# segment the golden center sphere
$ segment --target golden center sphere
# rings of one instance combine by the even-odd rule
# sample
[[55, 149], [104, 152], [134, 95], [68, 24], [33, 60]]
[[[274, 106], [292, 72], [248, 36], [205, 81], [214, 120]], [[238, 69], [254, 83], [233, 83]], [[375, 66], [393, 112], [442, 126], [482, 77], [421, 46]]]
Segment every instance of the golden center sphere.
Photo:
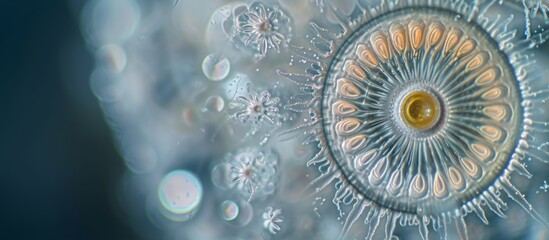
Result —
[[425, 91], [417, 90], [410, 93], [405, 97], [401, 103], [401, 112], [400, 110], [401, 117], [406, 125], [412, 128], [419, 130], [425, 130], [430, 128], [434, 126], [438, 121], [440, 114], [440, 107], [438, 102], [435, 96]]

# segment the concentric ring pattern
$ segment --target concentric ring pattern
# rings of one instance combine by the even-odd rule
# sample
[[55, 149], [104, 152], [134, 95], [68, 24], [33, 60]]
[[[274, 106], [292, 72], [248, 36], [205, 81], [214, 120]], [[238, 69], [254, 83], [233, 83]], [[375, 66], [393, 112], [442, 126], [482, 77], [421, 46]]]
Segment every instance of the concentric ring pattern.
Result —
[[445, 11], [432, 9], [409, 9], [390, 13], [370, 21], [353, 33], [342, 46], [330, 66], [324, 87], [322, 106], [322, 118], [327, 141], [331, 153], [346, 179], [366, 198], [388, 209], [420, 215], [437, 214], [455, 209], [474, 198], [493, 184], [508, 164], [518, 141], [523, 113], [517, 81], [508, 60], [488, 34], [479, 27], [456, 14]]

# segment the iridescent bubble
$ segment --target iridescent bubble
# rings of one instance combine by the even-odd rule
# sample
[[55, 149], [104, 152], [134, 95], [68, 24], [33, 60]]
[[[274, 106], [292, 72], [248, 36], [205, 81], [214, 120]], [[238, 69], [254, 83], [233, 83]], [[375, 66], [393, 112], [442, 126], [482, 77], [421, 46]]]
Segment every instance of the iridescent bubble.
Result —
[[225, 103], [223, 99], [219, 96], [210, 96], [206, 101], [205, 106], [206, 110], [212, 112], [220, 112], [224, 109]]
[[116, 72], [121, 72], [125, 68], [127, 61], [127, 57], [125, 51], [119, 46], [115, 44], [106, 44], [97, 51], [96, 56], [97, 60]]
[[215, 186], [221, 189], [227, 189], [233, 186], [232, 184], [232, 180], [229, 175], [230, 165], [226, 163], [221, 163], [217, 165], [212, 169], [211, 178]]
[[237, 204], [234, 201], [230, 200], [226, 200], [221, 204], [220, 209], [221, 218], [228, 221], [234, 220], [238, 215], [239, 213], [239, 208]]
[[251, 221], [254, 215], [254, 211], [252, 207], [248, 201], [238, 201], [237, 204], [238, 210], [239, 210], [237, 215], [234, 219], [229, 222], [232, 225], [236, 226], [240, 226], [240, 227], [248, 225]]
[[83, 24], [84, 35], [89, 42], [99, 45], [106, 43], [116, 43], [125, 41], [135, 33], [141, 17], [141, 11], [138, 5], [132, 0], [120, 0], [116, 1], [106, 0], [100, 0], [98, 1], [90, 1], [83, 14], [85, 20]]
[[196, 114], [195, 109], [191, 106], [187, 106], [182, 110], [181, 117], [181, 118], [186, 128], [194, 128], [197, 123]]
[[158, 191], [158, 197], [163, 208], [172, 214], [189, 216], [186, 218], [177, 218], [185, 221], [192, 217], [192, 216], [202, 200], [203, 191], [201, 183], [195, 175], [185, 170], [175, 170], [166, 175], [159, 184]]
[[202, 69], [205, 76], [209, 79], [215, 81], [223, 80], [229, 74], [230, 68], [230, 63], [228, 59], [220, 55], [216, 54], [209, 54], [204, 60], [202, 64]]

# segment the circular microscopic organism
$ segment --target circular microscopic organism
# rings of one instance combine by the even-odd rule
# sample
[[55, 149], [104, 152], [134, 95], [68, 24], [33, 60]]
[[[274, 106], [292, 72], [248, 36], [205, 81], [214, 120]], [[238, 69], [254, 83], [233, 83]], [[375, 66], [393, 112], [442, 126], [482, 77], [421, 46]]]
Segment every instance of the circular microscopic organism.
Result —
[[349, 182], [367, 198], [386, 208], [416, 214], [437, 214], [456, 209], [455, 203], [468, 201], [479, 192], [492, 185], [508, 164], [517, 142], [522, 112], [517, 81], [505, 56], [483, 30], [475, 25], [456, 18], [455, 14], [438, 10], [424, 10], [416, 9], [396, 12], [367, 23], [355, 32], [340, 49], [329, 69], [324, 88], [323, 103], [323, 116], [327, 141], [334, 158]]
[[355, 7], [344, 11], [327, 1], [328, 23], [312, 22], [313, 35], [309, 37], [310, 45], [294, 49], [300, 56], [289, 60], [305, 69], [297, 73], [278, 70], [278, 74], [296, 84], [299, 89], [284, 108], [296, 112], [298, 125], [287, 133], [303, 132], [305, 143], [317, 142], [318, 149], [306, 163], [318, 169], [319, 174], [308, 186], [310, 193], [320, 192], [333, 186], [336, 190], [333, 199], [343, 223], [340, 239], [345, 237], [357, 222], [364, 222], [366, 239], [377, 239], [381, 230], [387, 240], [393, 238], [397, 225], [417, 227], [422, 239], [429, 239], [429, 229], [433, 228], [443, 240], [449, 237], [447, 227], [454, 226], [452, 238], [468, 239], [468, 232], [465, 217], [471, 212], [488, 225], [487, 210], [501, 217], [507, 206], [504, 195], [519, 205], [536, 221], [549, 226], [510, 179], [513, 173], [532, 178], [522, 161], [526, 159], [543, 159], [549, 155], [539, 150], [545, 145], [534, 141], [536, 136], [542, 138], [548, 124], [543, 114], [546, 95], [530, 86], [545, 84], [529, 71], [539, 74], [538, 70], [528, 67], [532, 50], [546, 39], [542, 33], [525, 40], [516, 39], [514, 31], [509, 28], [512, 16], [504, 20], [488, 11], [506, 7], [504, 2], [430, 1], [383, 1], [378, 4], [358, 2]]

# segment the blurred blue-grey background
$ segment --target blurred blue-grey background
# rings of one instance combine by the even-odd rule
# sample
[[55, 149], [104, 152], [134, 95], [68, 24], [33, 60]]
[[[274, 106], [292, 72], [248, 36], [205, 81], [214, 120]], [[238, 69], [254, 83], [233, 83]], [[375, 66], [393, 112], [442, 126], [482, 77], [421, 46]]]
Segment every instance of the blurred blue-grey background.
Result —
[[1, 29], [0, 34], [1, 58], [0, 71], [3, 75], [0, 80], [2, 105], [0, 117], [1, 139], [0, 164], [0, 239], [136, 239], [129, 227], [120, 218], [113, 202], [116, 182], [124, 171], [125, 167], [114, 147], [112, 138], [96, 100], [89, 87], [89, 75], [93, 65], [92, 58], [85, 47], [79, 28], [79, 17], [84, 0], [32, 1], [0, 1]]

